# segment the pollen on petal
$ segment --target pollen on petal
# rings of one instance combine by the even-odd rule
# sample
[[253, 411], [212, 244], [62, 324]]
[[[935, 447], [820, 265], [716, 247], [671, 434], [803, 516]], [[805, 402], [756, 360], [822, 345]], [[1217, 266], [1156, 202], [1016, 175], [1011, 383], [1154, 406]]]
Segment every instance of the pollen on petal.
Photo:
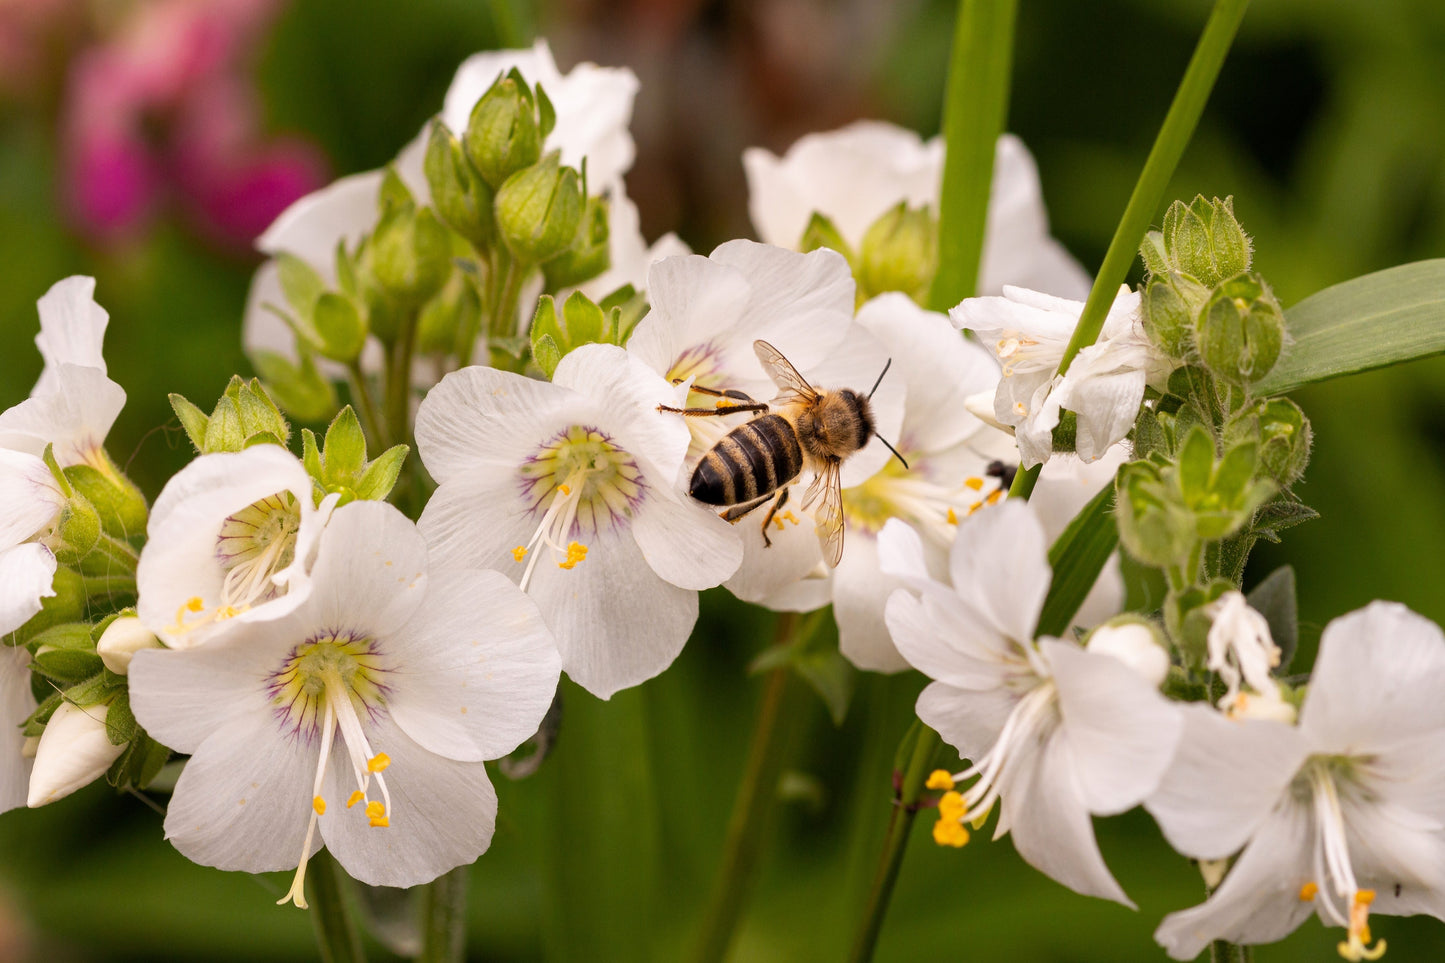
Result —
[[383, 772], [390, 764], [390, 758], [385, 752], [377, 754], [367, 761], [367, 771], [374, 773]]
[[317, 796], [312, 799], [312, 807], [317, 815], [324, 815], [326, 810], [326, 803], [323, 797]]
[[798, 519], [794, 513], [790, 510], [783, 512], [782, 517], [796, 525], [800, 524]]
[[1309, 902], [1315, 899], [1320, 888], [1316, 882], [1310, 881], [1302, 885], [1299, 891], [1298, 897], [1301, 902]]
[[942, 769], [938, 769], [931, 772], [925, 784], [927, 789], [940, 790], [952, 790], [954, 787], [954, 781], [950, 773]]
[[939, 845], [960, 848], [968, 843], [970, 836], [968, 830], [958, 822], [952, 819], [941, 818], [933, 825], [933, 840]]
[[355, 790], [348, 799], [346, 806], [349, 810], [357, 803], [365, 799], [365, 794], [359, 790]]

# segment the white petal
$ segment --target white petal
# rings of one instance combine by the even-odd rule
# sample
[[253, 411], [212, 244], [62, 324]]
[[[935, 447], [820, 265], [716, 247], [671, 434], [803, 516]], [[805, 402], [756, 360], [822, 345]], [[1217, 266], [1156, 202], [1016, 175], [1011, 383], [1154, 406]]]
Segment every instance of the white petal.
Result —
[[666, 375], [688, 349], [710, 345], [718, 350], [740, 320], [751, 292], [747, 279], [736, 269], [700, 255], [668, 257], [654, 263], [649, 268], [647, 286], [652, 309], [637, 325], [628, 341], [628, 351], [661, 375]]
[[591, 401], [597, 411], [606, 415], [592, 420], [610, 434], [623, 449], [657, 469], [668, 480], [677, 479], [691, 436], [683, 418], [656, 409], [661, 404], [677, 406], [684, 397], [680, 389], [672, 385], [656, 372], [615, 345], [589, 344], [575, 349], [562, 359], [554, 374], [553, 383], [559, 387], [572, 389]]
[[1300, 714], [1300, 728], [1309, 736], [1316, 751], [1365, 754], [1417, 733], [1445, 728], [1445, 702], [1439, 695], [1445, 688], [1445, 636], [1438, 626], [1399, 604], [1379, 601], [1332, 621], [1324, 630], [1308, 693]]
[[1083, 299], [1089, 293], [1091, 279], [1058, 242], [1050, 238], [1036, 163], [1022, 141], [1010, 134], [1002, 134], [997, 143], [982, 261], [980, 267], [979, 292], [986, 294], [998, 294], [1004, 285], [1018, 285], [1064, 297]]
[[880, 570], [883, 574], [897, 578], [912, 586], [932, 580], [921, 537], [916, 530], [901, 519], [889, 518], [877, 538], [877, 548]]
[[1167, 916], [1155, 932], [1155, 938], [1175, 960], [1192, 960], [1216, 938], [1244, 944], [1275, 942], [1293, 931], [1314, 910], [1314, 903], [1299, 899], [1300, 887], [1312, 880], [1310, 827], [1308, 814], [1285, 800], [1267, 819], [1231, 868], [1222, 885], [1204, 904]]
[[[319, 748], [313, 739], [293, 738], [278, 731], [267, 708], [260, 712], [238, 713], [229, 724], [215, 729], [200, 745], [182, 771], [168, 807], [164, 825], [166, 838], [189, 860], [215, 868], [260, 873], [294, 868], [299, 862], [312, 807], [312, 793]], [[132, 667], [132, 676], [141, 665], [158, 661], [158, 653], [140, 652]], [[203, 652], [170, 654], [177, 659], [197, 659]], [[320, 834], [313, 840], [311, 854], [321, 847]]]
[[79, 707], [69, 702], [62, 702], [56, 709], [42, 733], [31, 773], [27, 805], [34, 808], [53, 802], [70, 794], [102, 776], [124, 749], [125, 745], [114, 745], [109, 738], [106, 719], [108, 706]]
[[330, 283], [335, 283], [335, 253], [338, 242], [345, 241], [350, 247], [373, 229], [378, 219], [378, 196], [384, 176], [384, 171], [376, 170], [344, 177], [317, 191], [300, 198], [283, 211], [256, 241], [257, 249], [271, 256], [284, 252], [305, 260]]
[[95, 278], [76, 275], [57, 282], [37, 302], [41, 329], [35, 340], [45, 363], [45, 368], [31, 395], [43, 394], [55, 389], [55, 368], [61, 364], [73, 364], [95, 368], [105, 375], [106, 367], [102, 352], [103, 339], [110, 315], [94, 301]]
[[[0, 646], [0, 813], [26, 805], [31, 762], [21, 754], [25, 739], [20, 726], [37, 707], [31, 688], [31, 674], [28, 668], [29, 656], [25, 649]], [[0, 555], [0, 567], [4, 556]]]
[[1184, 727], [1177, 706], [1164, 698], [1157, 689], [1117, 657], [1086, 651], [1071, 643], [1045, 639], [1040, 642], [1040, 650], [1050, 662], [1058, 693], [1063, 730], [1055, 737], [1064, 740], [1076, 770], [1077, 784], [1084, 805], [1093, 813], [1110, 816], [1131, 809], [1156, 790], [1172, 758]]
[[17, 545], [41, 533], [54, 519], [66, 502], [50, 470], [41, 458], [27, 453], [0, 448], [0, 550]]
[[[780, 530], [775, 523], [769, 531], [770, 545], [764, 545], [760, 524], [767, 508], [760, 508], [738, 520], [734, 526], [741, 539], [744, 557], [736, 571], [723, 585], [743, 601], [759, 602], [823, 568], [821, 548], [812, 521], [798, 510], [805, 486], [795, 485], [791, 487], [786, 510], [793, 510], [800, 523], [785, 522]], [[847, 547], [845, 531], [845, 555]]]
[[428, 546], [431, 565], [436, 568], [453, 567], [499, 570], [514, 580], [520, 580], [523, 565], [513, 557], [513, 547], [527, 545], [540, 519], [530, 514], [514, 478], [478, 471], [471, 477], [459, 476], [439, 487], [429, 500], [417, 524]]
[[633, 516], [631, 530], [644, 559], [657, 575], [680, 588], [699, 590], [719, 585], [735, 573], [743, 560], [743, 543], [737, 530], [711, 510], [689, 499], [685, 500], [672, 491], [656, 491], [648, 497]]
[[52, 584], [57, 562], [49, 548], [37, 543], [28, 543], [0, 551], [0, 636], [13, 632], [42, 610], [42, 598], [51, 597], [55, 594]]
[[47, 444], [54, 444], [54, 456], [62, 468], [85, 461], [90, 454], [100, 448], [125, 402], [125, 391], [97, 368], [68, 364], [61, 364], [47, 370], [54, 378], [45, 393], [34, 396], [0, 414], [0, 446], [41, 456]]
[[322, 534], [312, 577], [312, 591], [307, 615], [320, 625], [336, 628], [356, 628], [381, 638], [400, 630], [424, 602], [427, 583], [427, 545], [413, 523], [391, 504], [375, 501], [354, 501], [334, 511]]
[[973, 514], [960, 522], [950, 557], [950, 576], [960, 595], [979, 611], [990, 616], [1000, 631], [1016, 641], [1030, 641], [1052, 577], [1047, 558], [1047, 545], [1042, 526], [1023, 499], [1006, 499], [1000, 504]]
[[499, 758], [533, 735], [553, 700], [560, 672], [560, 656], [535, 604], [499, 572], [491, 571], [444, 570], [431, 576], [427, 599], [413, 620], [384, 641], [397, 660], [387, 706], [398, 727], [427, 751], [455, 760], [476, 761]]
[[677, 587], [657, 576], [646, 562], [633, 539], [624, 533], [593, 541], [586, 559], [570, 571], [540, 560], [528, 590], [555, 635], [566, 674], [589, 691], [604, 700], [620, 689], [636, 685], [664, 671], [681, 651], [697, 619], [697, 592]]
[[1093, 831], [1089, 807], [1072, 751], [1057, 729], [1036, 752], [1017, 761], [1015, 774], [1002, 789], [1001, 827], [1006, 821], [1018, 852], [1028, 863], [1078, 893], [1116, 901], [1133, 909], [1133, 905], [1103, 862]]
[[746, 350], [750, 352], [752, 338], [768, 340], [801, 370], [814, 364], [843, 339], [852, 319], [855, 300], [855, 286], [849, 266], [841, 254], [822, 248], [804, 254], [739, 238], [719, 245], [709, 257], [740, 272], [749, 282], [750, 295], [744, 315], [739, 319], [739, 328], [745, 332]]
[[845, 554], [834, 572], [834, 615], [839, 627], [839, 643], [841, 653], [860, 669], [890, 673], [905, 670], [909, 665], [892, 641], [884, 615], [886, 603], [893, 590], [903, 587], [903, 581], [880, 572], [878, 539], [868, 533], [855, 531], [850, 535]]
[[1376, 890], [1376, 898], [1371, 907], [1372, 912], [1388, 915], [1408, 915], [1428, 913], [1442, 919], [1445, 912], [1445, 840], [1440, 831], [1442, 823], [1384, 799], [1360, 792], [1345, 789], [1341, 799], [1351, 864], [1361, 888]]
[[916, 712], [921, 720], [936, 731], [966, 759], [978, 760], [992, 748], [1018, 701], [1017, 697], [1001, 688], [987, 691], [974, 691], [958, 689], [941, 682], [935, 682], [926, 687], [917, 699]]
[[342, 803], [357, 786], [344, 753], [332, 753], [323, 793], [329, 805], [319, 824], [328, 849], [350, 876], [369, 885], [409, 887], [428, 882], [452, 868], [471, 863], [486, 850], [492, 838], [497, 809], [497, 799], [482, 762], [459, 762], [434, 755], [412, 741], [393, 721], [382, 714], [367, 732], [372, 748], [391, 757], [385, 775], [392, 804], [386, 827], [373, 827], [359, 805], [348, 810]]
[[1123, 370], [1088, 376], [1086, 352], [1107, 350], [1107, 346], [1094, 344], [1079, 353], [1080, 365], [1072, 366], [1055, 392], [1060, 405], [1076, 412], [1078, 416], [1076, 451], [1079, 457], [1091, 461], [1103, 456], [1110, 447], [1123, 440], [1132, 428], [1143, 399], [1146, 373], [1141, 369]]

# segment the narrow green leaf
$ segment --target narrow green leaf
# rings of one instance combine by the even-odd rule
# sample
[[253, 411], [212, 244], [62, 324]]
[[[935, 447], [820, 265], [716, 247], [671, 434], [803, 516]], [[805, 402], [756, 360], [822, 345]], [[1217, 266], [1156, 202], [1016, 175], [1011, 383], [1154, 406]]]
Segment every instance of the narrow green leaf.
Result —
[[1405, 264], [1349, 280], [1317, 292], [1284, 312], [1291, 343], [1270, 373], [1253, 387], [1258, 395], [1281, 394], [1307, 384], [1439, 354], [1445, 351], [1445, 258]]
[[1055, 542], [1049, 551], [1049, 562], [1055, 574], [1040, 614], [1037, 631], [1041, 635], [1063, 636], [1118, 543], [1118, 530], [1113, 517], [1115, 487], [1111, 484], [1100, 491], [1079, 513]]

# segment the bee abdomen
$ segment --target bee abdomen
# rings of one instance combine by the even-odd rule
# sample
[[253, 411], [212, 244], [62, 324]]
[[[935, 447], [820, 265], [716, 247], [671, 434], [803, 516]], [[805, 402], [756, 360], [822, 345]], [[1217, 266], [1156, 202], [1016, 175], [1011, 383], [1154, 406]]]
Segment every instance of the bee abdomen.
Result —
[[735, 428], [704, 455], [693, 472], [689, 490], [690, 495], [703, 503], [722, 506], [740, 504], [770, 493], [795, 478], [803, 468], [803, 456], [796, 434], [787, 420], [777, 414], [767, 414]]

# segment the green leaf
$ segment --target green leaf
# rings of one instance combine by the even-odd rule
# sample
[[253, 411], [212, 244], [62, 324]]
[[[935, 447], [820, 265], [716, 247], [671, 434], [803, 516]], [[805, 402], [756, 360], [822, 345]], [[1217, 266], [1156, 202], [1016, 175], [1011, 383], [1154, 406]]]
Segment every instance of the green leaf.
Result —
[[1118, 545], [1118, 529], [1113, 517], [1115, 487], [1111, 484], [1102, 489], [1079, 513], [1054, 543], [1049, 552], [1049, 561], [1054, 574], [1049, 590], [1040, 613], [1037, 634], [1063, 637], [1076, 613], [1096, 581], [1108, 558]]
[[1298, 642], [1298, 615], [1295, 573], [1291, 566], [1285, 565], [1276, 569], [1247, 594], [1247, 600], [1250, 606], [1262, 614], [1268, 622], [1272, 638], [1281, 651], [1280, 670], [1287, 668], [1296, 650]]
[[1307, 384], [1439, 354], [1445, 351], [1445, 259], [1436, 259], [1397, 266], [1337, 284], [1307, 298], [1285, 311], [1288, 332], [1292, 342], [1270, 373], [1253, 387], [1258, 395], [1281, 394]]
[[122, 690], [111, 703], [106, 714], [106, 728], [108, 738], [112, 745], [123, 745], [131, 741], [137, 733], [138, 725], [129, 704], [128, 690]]
[[533, 357], [547, 379], [551, 379], [562, 357], [561, 352], [551, 334], [546, 334], [533, 343]]
[[571, 348], [598, 342], [601, 338], [604, 322], [603, 311], [583, 293], [578, 290], [567, 298], [563, 306], [563, 316]]

